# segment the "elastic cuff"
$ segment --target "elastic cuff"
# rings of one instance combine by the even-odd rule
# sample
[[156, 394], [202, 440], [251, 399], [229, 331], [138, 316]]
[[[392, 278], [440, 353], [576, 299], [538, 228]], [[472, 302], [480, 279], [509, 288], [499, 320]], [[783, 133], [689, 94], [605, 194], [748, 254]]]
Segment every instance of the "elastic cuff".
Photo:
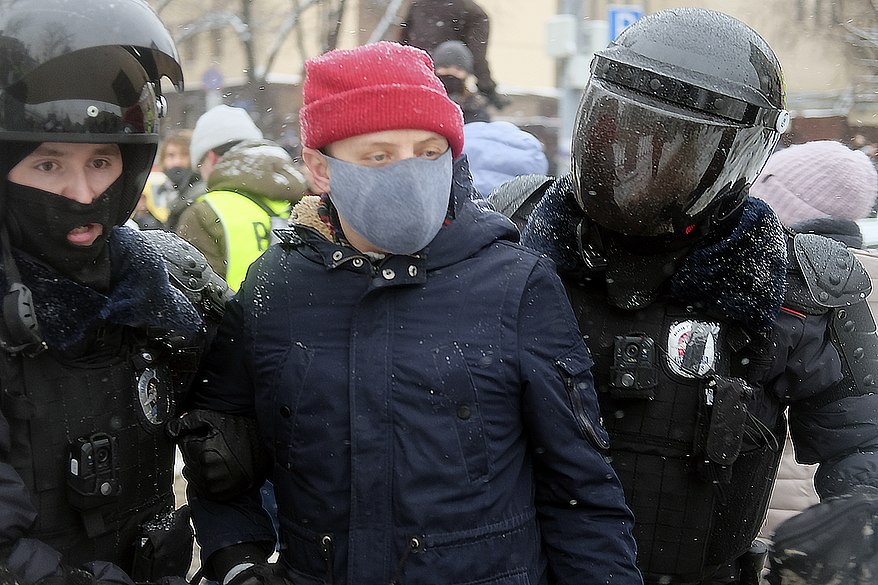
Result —
[[245, 563], [260, 563], [266, 561], [270, 553], [266, 548], [255, 542], [241, 543], [217, 550], [206, 560], [205, 576], [216, 581], [226, 576], [237, 565]]
[[255, 566], [255, 563], [251, 562], [243, 562], [245, 563], [240, 563], [231, 568], [225, 575], [222, 581], [222, 585], [228, 585], [230, 581], [231, 581], [240, 574], [240, 573], [249, 568]]

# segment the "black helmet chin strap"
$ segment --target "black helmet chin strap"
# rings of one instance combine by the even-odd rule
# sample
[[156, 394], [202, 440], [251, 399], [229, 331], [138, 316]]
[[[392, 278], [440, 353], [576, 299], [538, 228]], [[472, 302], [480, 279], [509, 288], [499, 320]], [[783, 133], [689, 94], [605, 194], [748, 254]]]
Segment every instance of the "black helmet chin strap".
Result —
[[7, 229], [5, 225], [0, 228], [0, 245], [2, 245], [2, 261], [6, 277], [7, 289], [3, 296], [2, 315], [0, 322], [0, 348], [10, 353], [23, 353], [30, 356], [35, 355], [46, 349], [46, 345], [42, 337], [36, 315], [31, 292], [23, 283], [19, 271], [12, 255]]

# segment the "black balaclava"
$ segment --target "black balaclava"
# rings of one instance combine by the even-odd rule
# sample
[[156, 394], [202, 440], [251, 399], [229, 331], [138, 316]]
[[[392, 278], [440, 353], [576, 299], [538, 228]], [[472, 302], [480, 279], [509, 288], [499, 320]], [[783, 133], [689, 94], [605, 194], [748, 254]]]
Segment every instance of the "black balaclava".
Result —
[[460, 96], [464, 94], [466, 90], [466, 81], [454, 75], [446, 74], [444, 75], [439, 75], [438, 77], [446, 89], [449, 96]]
[[[79, 283], [99, 291], [106, 291], [110, 284], [110, 262], [108, 240], [120, 212], [121, 194], [124, 180], [121, 176], [102, 194], [90, 204], [83, 204], [53, 193], [7, 181], [6, 190], [6, 223], [12, 246], [30, 255], [53, 268], [61, 274]], [[103, 228], [102, 234], [89, 246], [74, 245], [67, 241], [67, 234], [74, 228], [93, 223], [100, 224]]]
[[[39, 146], [39, 142], [0, 141], [0, 205], [1, 229], [7, 230], [12, 247], [51, 267], [61, 275], [100, 292], [105, 292], [110, 288], [111, 280], [108, 241], [114, 227], [123, 224], [135, 207], [156, 151], [156, 144], [120, 144], [123, 168], [122, 175], [102, 194], [90, 204], [82, 204], [53, 193], [12, 183], [6, 179], [10, 170]], [[71, 229], [90, 223], [97, 223], [103, 226], [103, 233], [90, 247], [77, 246], [69, 243], [65, 237]]]

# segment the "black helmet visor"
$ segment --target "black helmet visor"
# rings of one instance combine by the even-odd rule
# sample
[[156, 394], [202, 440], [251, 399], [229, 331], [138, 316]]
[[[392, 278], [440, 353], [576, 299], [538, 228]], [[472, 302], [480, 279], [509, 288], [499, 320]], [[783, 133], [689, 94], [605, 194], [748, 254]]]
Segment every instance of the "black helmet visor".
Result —
[[90, 48], [56, 58], [32, 70], [23, 78], [0, 93], [0, 136], [6, 140], [85, 142], [157, 142], [158, 111], [154, 87], [135, 57], [125, 48], [116, 46]]
[[[182, 75], [176, 48], [169, 32], [145, 0], [0, 0], [0, 65], [4, 75], [0, 79], [0, 89], [4, 89], [28, 75], [32, 69], [55, 59], [87, 49], [97, 47], [124, 46], [134, 53], [150, 80], [157, 82], [164, 75], [182, 92]], [[92, 62], [93, 70], [96, 74], [102, 63]], [[65, 83], [68, 77], [61, 77]]]
[[572, 166], [579, 203], [592, 219], [606, 228], [621, 234], [636, 236], [661, 236], [685, 234], [714, 208], [720, 198], [734, 196], [755, 178], [779, 137], [776, 131], [683, 107], [593, 77], [584, 91], [576, 122]]

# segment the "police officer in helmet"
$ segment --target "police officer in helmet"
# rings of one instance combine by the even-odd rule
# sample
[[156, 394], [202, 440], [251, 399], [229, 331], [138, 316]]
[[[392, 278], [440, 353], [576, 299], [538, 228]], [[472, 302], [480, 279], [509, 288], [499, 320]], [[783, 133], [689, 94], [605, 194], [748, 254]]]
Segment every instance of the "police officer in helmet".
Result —
[[182, 75], [172, 38], [153, 11], [142, 0], [41, 0], [37, 2], [0, 1], [0, 282], [3, 296], [0, 335], [0, 566], [7, 577], [23, 584], [154, 581], [164, 577], [186, 577], [193, 542], [186, 509], [175, 510], [172, 490], [174, 450], [164, 426], [176, 411], [205, 342], [209, 324], [218, 320], [224, 289], [195, 249], [169, 234], [139, 232], [122, 226], [134, 209], [157, 151], [159, 118], [163, 115], [160, 81], [165, 76], [182, 90]]
[[[693, 8], [656, 12], [631, 25], [609, 47], [596, 54], [575, 125], [571, 174], [552, 180], [523, 230], [523, 242], [556, 260], [593, 358], [603, 418], [611, 437], [612, 460], [635, 516], [639, 564], [647, 584], [757, 583], [765, 554], [753, 541], [762, 523], [789, 421], [800, 463], [821, 463], [815, 486], [824, 502], [802, 516], [826, 519], [818, 507], [859, 500], [874, 514], [874, 500], [858, 494], [878, 485], [878, 427], [874, 423], [878, 399], [871, 386], [878, 354], [874, 321], [863, 301], [870, 287], [864, 270], [843, 246], [818, 236], [789, 234], [766, 204], [748, 196], [748, 190], [788, 124], [781, 67], [769, 45], [749, 27], [723, 13]], [[772, 570], [773, 583], [827, 583], [837, 576], [815, 557], [796, 564], [775, 551]], [[868, 513], [837, 523], [862, 528], [870, 522]]]

